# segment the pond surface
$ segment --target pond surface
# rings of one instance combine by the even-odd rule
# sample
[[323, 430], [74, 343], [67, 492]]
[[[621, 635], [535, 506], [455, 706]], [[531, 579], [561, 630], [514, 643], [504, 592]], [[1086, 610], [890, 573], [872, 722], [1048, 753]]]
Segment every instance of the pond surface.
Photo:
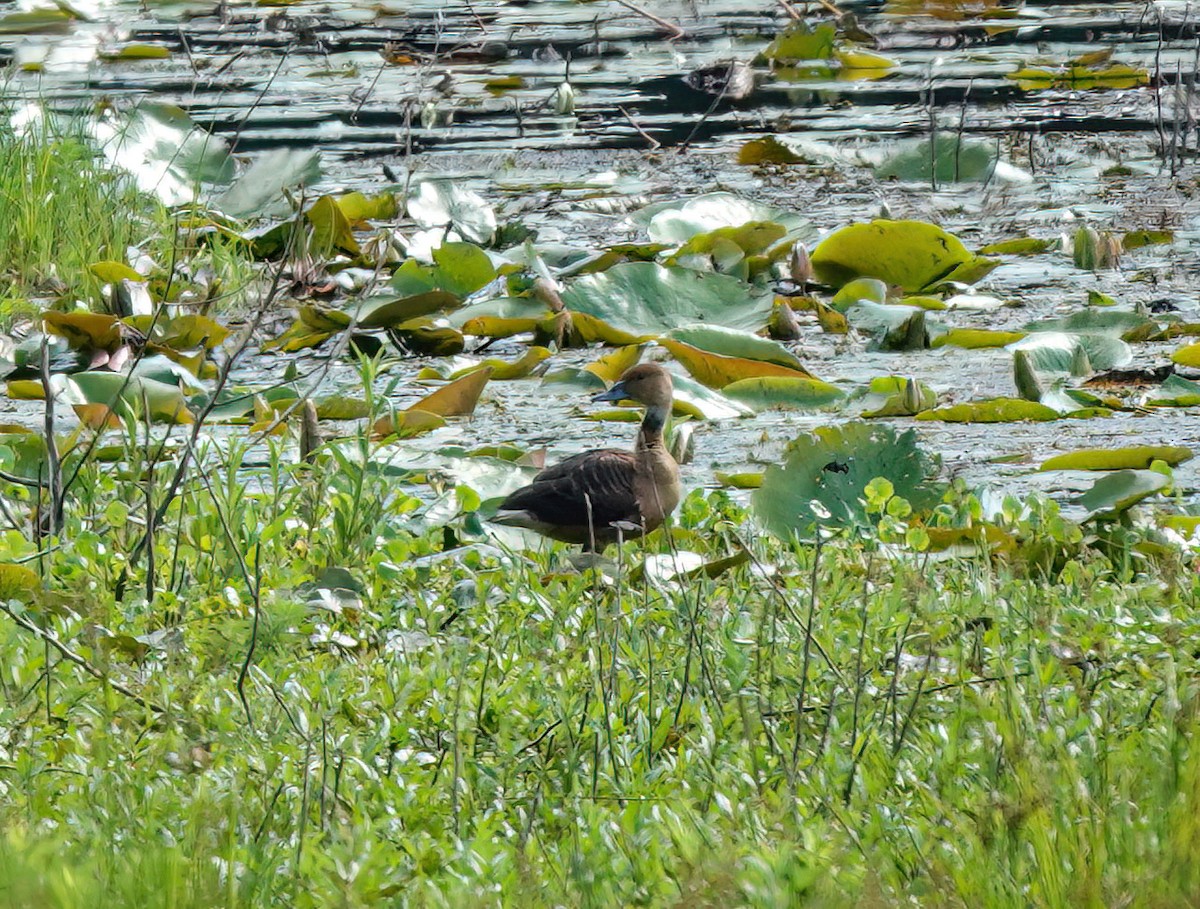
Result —
[[[1007, 329], [1081, 309], [1090, 289], [1112, 295], [1120, 304], [1177, 308], [1185, 322], [1197, 322], [1197, 229], [1193, 84], [1199, 47], [1196, 16], [1188, 3], [1028, 3], [1008, 11], [991, 2], [843, 3], [895, 67], [859, 79], [756, 67], [754, 89], [744, 98], [719, 97], [691, 88], [683, 78], [697, 68], [729, 60], [752, 61], [789, 22], [786, 4], [698, 0], [647, 4], [661, 23], [616, 2], [300, 3], [285, 6], [95, 4], [88, 19], [23, 30], [9, 22], [0, 38], [0, 61], [13, 64], [5, 94], [76, 109], [103, 95], [122, 106], [147, 97], [176, 104], [247, 157], [278, 147], [321, 149], [327, 189], [378, 190], [395, 176], [450, 175], [480, 192], [503, 220], [518, 219], [538, 231], [538, 240], [588, 247], [645, 238], [625, 217], [645, 204], [721, 189], [802, 213], [823, 231], [881, 215], [936, 221], [974, 247], [1024, 234], [1047, 238], [1073, 233], [1082, 222], [1119, 231], [1169, 228], [1175, 241], [1126, 253], [1119, 268], [1095, 273], [1076, 269], [1066, 253], [1008, 259], [976, 288], [1009, 304], [1001, 309], [938, 313], [951, 326]], [[1200, 434], [1197, 411], [1162, 409], [1046, 424], [956, 425], [912, 422], [953, 473], [973, 482], [1066, 495], [1091, 482], [1077, 474], [1030, 472], [1045, 456], [1068, 448], [1141, 444], [1191, 444]], [[591, 446], [631, 442], [633, 427], [582, 420], [586, 398], [577, 390], [526, 380], [491, 383], [474, 419], [437, 430], [420, 445], [508, 443], [550, 449], [550, 460]], [[1014, 393], [1010, 352], [948, 349], [898, 353], [872, 351], [865, 337], [824, 335], [811, 319], [795, 348], [813, 372], [828, 381], [858, 384], [880, 375], [914, 376], [953, 402]], [[879, 180], [868, 159], [935, 130], [991, 143], [1015, 176], [939, 187]], [[762, 469], [798, 431], [849, 417], [848, 413], [774, 413], [699, 425], [689, 483], [712, 484], [714, 470]], [[1150, 79], [1134, 88], [1024, 90], [1007, 74], [1040, 61], [1055, 65], [1105, 48]], [[764, 135], [784, 136], [814, 151], [816, 164], [746, 168], [735, 161], [743, 142]], [[103, 61], [99, 56], [134, 44], [165, 48], [163, 59]], [[1179, 344], [1135, 344], [1136, 366], [1158, 365]], [[278, 373], [285, 357], [260, 356], [245, 366], [242, 380]], [[576, 95], [574, 115], [557, 114], [552, 99], [567, 73]], [[355, 367], [335, 363], [326, 387], [354, 390]], [[1176, 472], [1191, 497], [1200, 477], [1191, 461]], [[488, 355], [520, 356], [523, 340], [493, 344]], [[412, 357], [390, 365], [407, 379], [428, 361]], [[595, 359], [596, 351], [557, 354], [554, 366]], [[423, 391], [405, 381], [398, 403]]]

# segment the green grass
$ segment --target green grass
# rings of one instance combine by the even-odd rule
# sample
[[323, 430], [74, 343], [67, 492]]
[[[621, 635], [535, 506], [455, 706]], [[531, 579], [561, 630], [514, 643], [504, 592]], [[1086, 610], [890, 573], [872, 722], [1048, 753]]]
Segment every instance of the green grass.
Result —
[[108, 170], [78, 130], [67, 126], [59, 133], [49, 128], [26, 135], [15, 135], [8, 127], [0, 127], [0, 296], [5, 305], [0, 315], [30, 309], [29, 297], [96, 299], [101, 284], [89, 271], [90, 264], [105, 260], [125, 261], [127, 247], [144, 241], [151, 231], [151, 219], [157, 215], [157, 204], [134, 189], [128, 180]]
[[[1006, 523], [1029, 546], [1008, 559], [939, 561], [882, 546], [871, 532], [829, 540], [820, 550], [753, 539], [754, 563], [680, 586], [645, 583], [634, 570], [645, 554], [675, 546], [715, 558], [735, 553], [747, 516], [721, 493], [690, 495], [672, 534], [627, 547], [609, 579], [562, 570], [561, 548], [527, 557], [474, 548], [442, 555], [444, 523], [381, 469], [353, 470], [349, 458], [309, 470], [287, 466], [279, 448], [250, 485], [242, 450], [200, 455], [212, 487], [194, 479], [155, 537], [155, 602], [145, 602], [145, 561], [129, 575], [124, 602], [112, 594], [143, 527], [147, 470], [131, 444], [121, 474], [87, 466], [68, 515], [67, 544], [38, 561], [57, 605], [29, 610], [81, 656], [167, 710], [159, 717], [80, 670], [0, 615], [0, 905], [61, 907], [368, 906], [672, 906], [1173, 907], [1200, 903], [1200, 787], [1197, 580], [1177, 557], [1150, 563], [1094, 548], [1046, 507]], [[316, 605], [312, 582], [326, 566], [347, 568], [362, 591], [335, 610]], [[252, 638], [255, 583], [262, 603], [243, 707], [236, 684]], [[32, 555], [30, 544], [8, 535], [0, 560]], [[139, 656], [136, 635], [153, 645]]]
[[[59, 300], [68, 308], [83, 300], [94, 311], [104, 311], [109, 303], [102, 298], [102, 282], [89, 270], [100, 261], [128, 262], [127, 249], [136, 246], [157, 263], [154, 289], [158, 295], [167, 284], [166, 270], [173, 265], [177, 271], [169, 282], [173, 301], [184, 290], [195, 300], [210, 300], [219, 311], [239, 307], [244, 300], [246, 289], [257, 281], [257, 273], [244, 244], [219, 236], [207, 237], [202, 244], [178, 229], [175, 218], [153, 197], [138, 190], [128, 176], [109, 168], [76, 121], [47, 121], [41, 128], [19, 135], [0, 123], [0, 325], [33, 315]], [[199, 287], [195, 278], [206, 275]]]

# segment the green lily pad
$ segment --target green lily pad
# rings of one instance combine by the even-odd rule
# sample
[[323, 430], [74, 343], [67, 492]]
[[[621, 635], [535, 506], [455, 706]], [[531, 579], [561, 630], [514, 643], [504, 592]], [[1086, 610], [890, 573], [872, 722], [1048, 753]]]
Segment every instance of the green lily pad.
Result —
[[821, 241], [810, 255], [816, 276], [826, 284], [839, 287], [858, 277], [874, 277], [912, 293], [931, 288], [950, 280], [973, 283], [999, 265], [998, 261], [974, 255], [955, 237], [935, 225], [924, 222], [878, 220], [868, 223], [851, 225], [834, 232]]
[[462, 299], [481, 289], [494, 280], [497, 274], [496, 269], [487, 253], [477, 245], [463, 242], [446, 242], [433, 251], [434, 265], [425, 265], [413, 259], [407, 260], [396, 270], [390, 284], [397, 292], [407, 295], [421, 294], [431, 290], [445, 290]]
[[1133, 352], [1129, 345], [1119, 338], [1098, 334], [1077, 334], [1062, 332], [1038, 331], [1009, 346], [1009, 350], [1027, 352], [1031, 366], [1039, 371], [1071, 374], [1083, 353], [1092, 370], [1120, 369], [1132, 362]]
[[645, 262], [624, 262], [602, 273], [583, 276], [573, 281], [561, 296], [568, 310], [592, 316], [621, 331], [637, 337], [655, 336], [684, 324], [701, 323], [754, 331], [762, 329], [770, 315], [773, 299], [771, 294], [755, 290], [736, 278], [718, 274], [704, 274], [680, 267], [668, 268]]
[[1178, 446], [1133, 446], [1120, 448], [1101, 448], [1083, 449], [1058, 455], [1048, 459], [1039, 467], [1039, 471], [1068, 470], [1097, 470], [1108, 471], [1130, 469], [1147, 469], [1156, 460], [1162, 461], [1173, 467], [1191, 458], [1194, 452], [1189, 448]]
[[927, 139], [918, 141], [891, 156], [875, 169], [879, 178], [929, 184], [934, 178], [939, 183], [968, 182], [985, 182], [991, 177], [998, 160], [997, 149], [994, 143], [965, 140], [955, 135], [939, 134], [933, 144]]
[[1046, 332], [1050, 331], [1069, 332], [1080, 334], [1104, 334], [1120, 337], [1130, 332], [1148, 328], [1158, 328], [1154, 320], [1139, 313], [1105, 308], [1101, 309], [1090, 307], [1061, 318], [1035, 321], [1027, 324], [1024, 329], [1029, 332]]
[[248, 218], [277, 216], [291, 212], [291, 205], [284, 193], [300, 186], [311, 186], [321, 178], [319, 153], [310, 149], [275, 149], [255, 158], [250, 167], [214, 200], [213, 205], [217, 210], [236, 218]]
[[978, 329], [953, 328], [932, 341], [932, 348], [947, 346], [959, 347], [966, 349], [986, 349], [1004, 347], [1015, 343], [1021, 340], [1026, 336], [1026, 332], [1013, 332]]
[[1121, 470], [1105, 475], [1096, 481], [1091, 488], [1079, 496], [1074, 502], [1086, 509], [1090, 517], [1114, 517], [1146, 498], [1166, 488], [1170, 483], [1170, 478], [1156, 471], [1146, 470]]
[[757, 411], [768, 410], [810, 410], [819, 409], [844, 398], [846, 394], [835, 385], [813, 378], [769, 376], [743, 379], [724, 386], [721, 391], [726, 397], [746, 405]]
[[940, 467], [939, 459], [922, 449], [913, 430], [899, 432], [887, 425], [854, 422], [838, 427], [824, 427], [798, 437], [786, 446], [783, 464], [770, 467], [751, 500], [756, 516], [774, 534], [781, 538], [811, 538], [817, 525], [852, 526], [870, 523], [864, 500], [864, 489], [874, 478], [883, 477], [892, 483], [895, 494], [907, 500], [918, 514], [928, 510], [940, 502], [944, 486], [934, 479]]
[[992, 423], [1034, 421], [1048, 421], [1058, 419], [1061, 415], [1052, 408], [1040, 403], [1017, 398], [995, 398], [985, 400], [942, 407], [916, 414], [916, 419], [920, 420], [959, 423]]
[[803, 370], [804, 366], [801, 360], [783, 345], [750, 332], [710, 325], [691, 325], [669, 331], [664, 337], [682, 342], [705, 351], [726, 356], [769, 362], [794, 369]]
[[980, 255], [1036, 255], [1048, 251], [1053, 245], [1053, 241], [1029, 237], [1021, 237], [990, 244], [979, 249]]

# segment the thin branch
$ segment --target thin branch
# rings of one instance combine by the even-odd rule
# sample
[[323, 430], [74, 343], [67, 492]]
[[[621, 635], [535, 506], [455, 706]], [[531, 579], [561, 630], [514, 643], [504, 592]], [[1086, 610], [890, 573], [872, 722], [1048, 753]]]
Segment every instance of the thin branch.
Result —
[[63, 644], [53, 632], [41, 629], [23, 616], [14, 612], [7, 603], [0, 602], [0, 610], [9, 616], [18, 626], [34, 635], [53, 648], [64, 658], [82, 669], [97, 680], [107, 683], [110, 687], [132, 700], [144, 708], [159, 714], [166, 714], [166, 709], [146, 699], [125, 685], [114, 680], [84, 658]]

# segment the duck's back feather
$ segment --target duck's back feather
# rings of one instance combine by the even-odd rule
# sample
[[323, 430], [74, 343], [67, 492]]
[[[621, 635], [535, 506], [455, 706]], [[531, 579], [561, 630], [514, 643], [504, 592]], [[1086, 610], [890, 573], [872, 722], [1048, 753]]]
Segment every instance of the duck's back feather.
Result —
[[498, 516], [501, 522], [525, 527], [563, 541], [588, 546], [592, 538], [599, 545], [616, 540], [619, 532], [611, 526], [615, 521], [640, 525], [642, 520], [635, 488], [637, 469], [636, 456], [632, 453], [614, 449], [600, 449], [577, 454], [541, 471], [529, 485], [511, 494], [500, 504]]

